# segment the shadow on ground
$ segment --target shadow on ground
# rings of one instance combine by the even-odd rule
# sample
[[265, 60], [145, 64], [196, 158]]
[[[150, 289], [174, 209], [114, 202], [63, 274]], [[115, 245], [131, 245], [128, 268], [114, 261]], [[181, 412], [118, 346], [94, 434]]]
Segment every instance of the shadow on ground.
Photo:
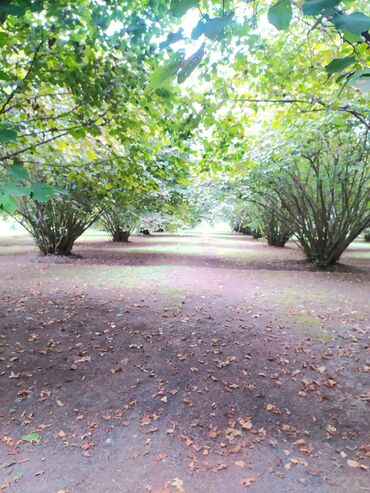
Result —
[[[368, 444], [369, 413], [368, 365], [365, 360], [368, 343], [365, 279], [352, 273], [342, 274], [300, 271], [275, 274], [274, 269], [264, 271], [252, 263], [245, 272], [211, 255], [207, 245], [198, 244], [198, 254], [162, 254], [152, 252], [117, 254], [131, 263], [115, 270], [117, 258], [107, 246], [106, 253], [91, 244], [78, 246], [85, 258], [64, 263], [35, 263], [33, 254], [11, 256], [0, 267], [7, 284], [1, 290], [0, 359], [2, 439], [0, 445], [0, 485], [5, 492], [24, 493], [74, 493], [157, 492], [168, 493], [241, 492], [247, 490], [253, 493], [282, 492], [338, 493], [366, 491], [370, 452]], [[310, 333], [328, 325], [328, 314], [332, 313], [330, 339], [313, 338]], [[102, 279], [98, 272], [105, 266], [111, 268]], [[124, 269], [130, 270], [130, 278], [120, 278]], [[29, 286], [26, 277], [36, 280]], [[317, 305], [321, 310], [313, 317]]]

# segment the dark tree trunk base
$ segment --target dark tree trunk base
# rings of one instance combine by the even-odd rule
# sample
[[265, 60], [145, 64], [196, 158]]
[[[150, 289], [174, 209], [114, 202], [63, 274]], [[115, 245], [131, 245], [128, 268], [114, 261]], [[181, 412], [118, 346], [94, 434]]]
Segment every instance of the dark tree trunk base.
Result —
[[128, 242], [129, 236], [130, 236], [130, 232], [126, 231], [116, 231], [112, 236], [112, 241], [115, 242]]
[[58, 246], [52, 245], [46, 245], [42, 243], [38, 243], [38, 246], [40, 250], [45, 256], [49, 255], [62, 256], [71, 256], [72, 254], [72, 250], [75, 240], [75, 239], [68, 238], [60, 242], [59, 242]]

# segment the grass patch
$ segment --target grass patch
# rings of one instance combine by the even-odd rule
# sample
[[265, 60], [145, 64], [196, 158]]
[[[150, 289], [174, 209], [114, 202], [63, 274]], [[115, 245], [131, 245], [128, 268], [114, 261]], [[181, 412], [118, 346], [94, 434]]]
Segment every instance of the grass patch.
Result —
[[111, 250], [118, 251], [122, 251], [126, 253], [143, 253], [141, 252], [150, 253], [155, 253], [175, 255], [204, 255], [204, 248], [198, 246], [179, 244], [178, 245], [174, 244], [175, 245], [155, 245], [135, 246], [123, 248], [111, 248]]
[[320, 325], [319, 321], [316, 319], [312, 317], [310, 317], [306, 315], [300, 315], [294, 319], [294, 323], [298, 324], [296, 325], [301, 325], [307, 327], [318, 328]]
[[37, 247], [35, 246], [31, 243], [31, 244], [27, 245], [29, 244], [20, 245], [22, 244], [12, 245], [0, 245], [0, 256], [19, 254], [29, 253], [38, 251]]
[[309, 335], [310, 337], [310, 338], [323, 342], [330, 342], [332, 341], [332, 337], [331, 334], [326, 331], [311, 331]]
[[165, 308], [170, 311], [176, 311], [179, 307], [180, 304], [188, 294], [187, 290], [183, 288], [173, 287], [166, 285], [167, 286], [161, 285], [163, 286], [159, 286], [159, 290], [164, 299]]
[[92, 269], [88, 266], [79, 266], [75, 267], [67, 266], [67, 268], [60, 268], [54, 269], [46, 273], [45, 277], [48, 277], [48, 282], [53, 283], [58, 279], [69, 285], [82, 287], [86, 285], [96, 288], [118, 288], [132, 290], [138, 289], [141, 290], [149, 289], [154, 290], [163, 300], [165, 307], [168, 311], [176, 311], [188, 293], [186, 289], [172, 286], [168, 283], [172, 282], [173, 273], [177, 271], [175, 266], [130, 266], [114, 267], [110, 266], [98, 267]]
[[354, 241], [354, 242], [350, 244], [350, 245], [346, 251], [349, 252], [353, 249], [360, 249], [369, 250], [370, 252], [370, 242], [360, 241]]
[[275, 299], [280, 303], [285, 305], [294, 306], [298, 304], [305, 304], [309, 303], [316, 304], [321, 302], [325, 303], [338, 300], [338, 296], [342, 296], [339, 294], [329, 293], [327, 290], [323, 291], [319, 290], [315, 287], [306, 290], [289, 288], [282, 288], [277, 291], [267, 293], [267, 295]]
[[370, 259], [370, 250], [365, 250], [364, 248], [364, 251], [353, 251], [349, 250], [346, 252], [345, 253], [344, 257], [347, 258], [353, 258], [366, 259]]
[[87, 231], [77, 239], [75, 244], [77, 245], [82, 243], [83, 244], [89, 242], [95, 242], [99, 241], [103, 242], [108, 241], [111, 239], [109, 235], [107, 233], [95, 231], [89, 232], [91, 231]]
[[48, 280], [53, 281], [60, 279], [64, 281], [68, 280], [75, 283], [82, 284], [89, 284], [92, 286], [115, 286], [133, 288], [148, 284], [166, 284], [166, 278], [175, 271], [175, 266], [96, 266], [93, 268], [90, 266], [74, 266], [69, 265], [62, 268], [58, 267], [49, 270], [45, 275]]

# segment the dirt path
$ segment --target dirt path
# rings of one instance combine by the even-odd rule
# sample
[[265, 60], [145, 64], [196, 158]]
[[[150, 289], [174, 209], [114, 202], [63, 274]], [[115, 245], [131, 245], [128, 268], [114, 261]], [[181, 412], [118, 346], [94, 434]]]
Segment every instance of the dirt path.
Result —
[[66, 259], [39, 258], [25, 239], [0, 242], [1, 302], [0, 325], [0, 492], [13, 493], [263, 493], [303, 492], [318, 493], [362, 493], [370, 490], [369, 348], [368, 315], [370, 248], [359, 242], [343, 257], [343, 265], [329, 274], [312, 268], [293, 245], [286, 249], [274, 249], [248, 238], [230, 235], [208, 237], [174, 236], [136, 237], [125, 247], [94, 238], [78, 243], [76, 251], [82, 258]]

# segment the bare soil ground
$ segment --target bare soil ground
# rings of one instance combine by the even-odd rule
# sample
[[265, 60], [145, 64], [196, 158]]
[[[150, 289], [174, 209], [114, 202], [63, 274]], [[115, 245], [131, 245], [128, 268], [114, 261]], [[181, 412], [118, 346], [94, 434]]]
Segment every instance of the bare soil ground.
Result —
[[370, 491], [369, 293], [370, 246], [358, 241], [344, 256], [341, 265], [326, 273], [307, 263], [294, 245], [278, 250], [250, 238], [236, 235], [190, 236], [158, 236], [133, 238], [128, 245], [112, 244], [104, 236], [88, 237], [76, 245], [74, 258], [39, 257], [28, 238], [10, 238], [0, 241], [0, 491], [7, 493], [291, 493], [361, 493]]

